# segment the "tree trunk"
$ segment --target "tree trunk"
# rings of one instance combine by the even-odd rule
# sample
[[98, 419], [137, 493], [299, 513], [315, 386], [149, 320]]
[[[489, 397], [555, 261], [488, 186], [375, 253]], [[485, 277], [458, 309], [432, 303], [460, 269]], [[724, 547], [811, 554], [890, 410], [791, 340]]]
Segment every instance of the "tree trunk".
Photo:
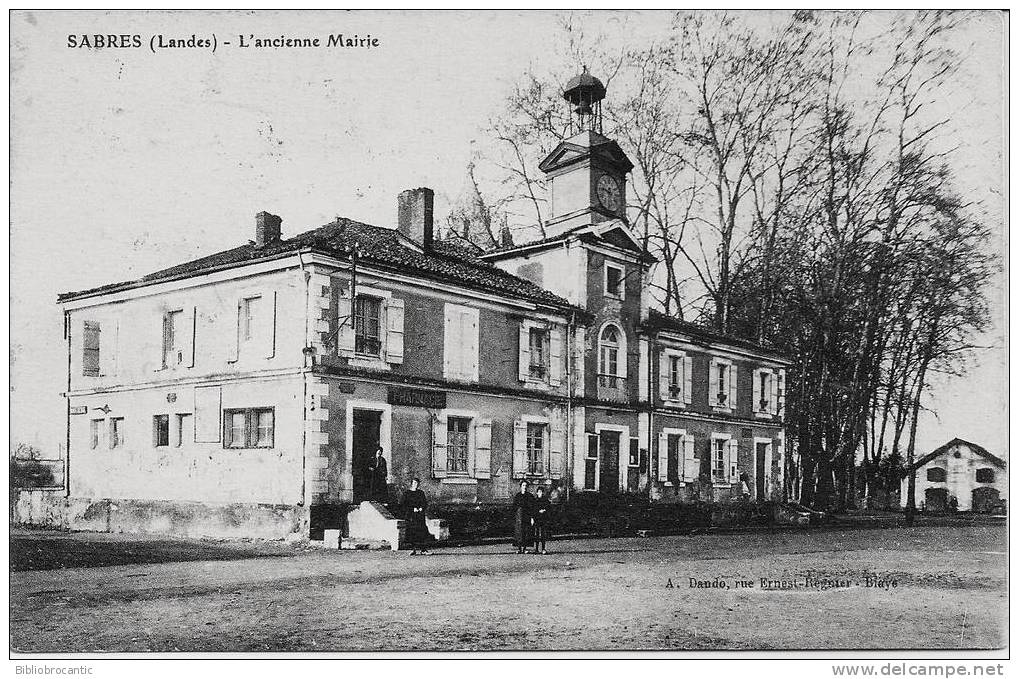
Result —
[[907, 453], [907, 459], [906, 466], [908, 470], [907, 496], [905, 522], [907, 526], [912, 526], [914, 522], [916, 513], [915, 490], [916, 470], [912, 468], [915, 460], [915, 449], [916, 433], [920, 403], [926, 372], [930, 360], [929, 355], [924, 358], [919, 370], [915, 397], [912, 404], [910, 431]]

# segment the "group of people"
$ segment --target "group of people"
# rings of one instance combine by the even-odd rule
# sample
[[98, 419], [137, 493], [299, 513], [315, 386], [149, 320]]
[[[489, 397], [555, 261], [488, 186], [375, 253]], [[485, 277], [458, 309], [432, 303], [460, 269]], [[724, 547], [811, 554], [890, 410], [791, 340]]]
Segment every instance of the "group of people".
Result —
[[[514, 543], [518, 554], [524, 554], [532, 547], [534, 554], [547, 554], [546, 545], [550, 535], [553, 507], [545, 487], [539, 485], [533, 495], [529, 492], [529, 483], [525, 480], [520, 483], [519, 491], [513, 499], [514, 517]], [[429, 554], [428, 547], [432, 540], [427, 524], [426, 514], [428, 505], [427, 496], [420, 488], [420, 478], [414, 478], [408, 491], [404, 493], [401, 510], [406, 523], [406, 539], [411, 548], [411, 554]], [[389, 469], [380, 446], [365, 469], [370, 499], [385, 503], [388, 498], [387, 478]]]
[[[514, 542], [518, 554], [525, 554], [528, 548], [533, 547], [533, 554], [547, 554], [546, 545], [549, 538], [552, 519], [552, 505], [544, 487], [538, 486], [535, 496], [528, 492], [528, 481], [523, 481], [513, 501], [514, 513]], [[402, 512], [406, 522], [406, 538], [411, 548], [411, 555], [422, 554], [429, 554], [428, 548], [432, 539], [428, 529], [426, 515], [428, 504], [426, 494], [420, 488], [420, 479], [413, 478], [410, 489], [403, 494]]]
[[547, 554], [546, 543], [549, 537], [552, 517], [552, 505], [543, 486], [538, 486], [534, 496], [529, 491], [529, 485], [527, 481], [521, 481], [519, 492], [515, 496], [513, 502], [515, 517], [514, 544], [517, 548], [517, 554], [525, 554], [528, 548], [533, 547], [533, 554]]

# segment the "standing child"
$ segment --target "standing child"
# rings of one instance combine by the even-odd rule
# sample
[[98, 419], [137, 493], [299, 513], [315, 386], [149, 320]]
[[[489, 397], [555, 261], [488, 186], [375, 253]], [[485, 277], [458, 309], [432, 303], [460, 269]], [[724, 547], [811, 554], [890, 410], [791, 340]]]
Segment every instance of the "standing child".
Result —
[[539, 548], [541, 554], [546, 554], [546, 541], [549, 535], [551, 522], [552, 506], [550, 501], [545, 492], [545, 488], [539, 486], [537, 490], [537, 495], [534, 502], [534, 544], [535, 554], [539, 553]]

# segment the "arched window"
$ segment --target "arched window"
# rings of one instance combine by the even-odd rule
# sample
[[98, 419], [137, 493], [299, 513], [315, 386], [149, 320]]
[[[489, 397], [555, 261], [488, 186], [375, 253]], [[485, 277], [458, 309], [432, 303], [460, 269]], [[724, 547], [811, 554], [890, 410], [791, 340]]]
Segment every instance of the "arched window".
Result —
[[927, 470], [927, 479], [929, 482], [942, 483], [946, 481], [946, 470], [942, 468], [932, 467]]
[[981, 468], [976, 470], [976, 481], [979, 483], [994, 483], [995, 479], [995, 471], [991, 468]]
[[620, 378], [625, 377], [625, 364], [623, 348], [624, 339], [618, 327], [612, 324], [608, 324], [602, 330], [599, 340], [599, 386], [614, 388], [622, 387]]

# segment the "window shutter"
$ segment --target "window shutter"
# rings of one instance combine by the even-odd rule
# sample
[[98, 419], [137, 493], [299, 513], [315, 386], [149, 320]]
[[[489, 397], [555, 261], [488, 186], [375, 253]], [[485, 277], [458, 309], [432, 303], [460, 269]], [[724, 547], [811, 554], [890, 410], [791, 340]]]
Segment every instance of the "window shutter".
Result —
[[557, 479], [562, 477], [563, 472], [563, 465], [565, 441], [565, 433], [560, 416], [554, 415], [551, 420], [549, 434], [549, 466], [550, 476]]
[[693, 364], [693, 359], [689, 356], [685, 356], [683, 360], [683, 397], [686, 404], [692, 404], [692, 386]]
[[168, 363], [167, 351], [169, 343], [170, 329], [170, 319], [167, 313], [161, 313], [161, 340], [157, 346], [158, 357], [155, 370], [161, 370], [167, 367]]
[[239, 358], [239, 354], [242, 325], [244, 300], [241, 298], [237, 300], [236, 309], [236, 319], [234, 337], [231, 345], [231, 349], [228, 358], [228, 362], [236, 362]]
[[529, 328], [522, 322], [519, 327], [518, 373], [518, 377], [520, 381], [526, 381], [529, 376], [529, 363], [530, 359], [529, 340]]
[[777, 382], [776, 386], [779, 391], [779, 398], [775, 399], [780, 417], [786, 417], [786, 368], [779, 369], [779, 382]]
[[466, 365], [468, 369], [468, 374], [464, 377], [474, 382], [479, 382], [479, 312], [470, 313], [464, 312], [465, 320], [465, 326], [468, 330], [469, 338], [469, 353]]
[[670, 379], [671, 357], [664, 349], [659, 355], [659, 383], [660, 399], [664, 402], [670, 400]]
[[447, 474], [447, 422], [444, 416], [433, 416], [432, 439], [432, 473], [434, 478], [444, 478]]
[[83, 368], [82, 372], [83, 376], [99, 377], [102, 373], [104, 348], [101, 339], [101, 324], [97, 321], [84, 321], [82, 333], [82, 347], [81, 351]]
[[[781, 486], [783, 480], [784, 470], [783, 458], [784, 450], [784, 442], [779, 440], [774, 442], [773, 447], [773, 464], [778, 468], [777, 483]], [[776, 481], [773, 476], [773, 483], [776, 483]]]
[[738, 466], [738, 439], [731, 439], [728, 441], [729, 483], [739, 483]]
[[771, 410], [771, 414], [775, 415], [779, 414], [779, 401], [782, 388], [782, 373], [785, 371], [775, 370], [771, 372], [771, 400], [768, 406]]
[[262, 298], [263, 302], [261, 311], [264, 316], [264, 320], [259, 318], [261, 326], [259, 329], [262, 345], [262, 349], [261, 355], [267, 358], [273, 358], [275, 354], [277, 315], [277, 294], [275, 290], [264, 291]]
[[491, 447], [492, 421], [488, 419], [477, 419], [475, 422], [475, 472], [474, 477], [480, 479], [487, 479], [491, 478]]
[[444, 378], [451, 379], [457, 376], [453, 374], [454, 365], [454, 353], [458, 345], [458, 339], [455, 333], [454, 319], [452, 311], [447, 305], [444, 310], [444, 349], [443, 353], [444, 359]]
[[182, 366], [189, 368], [193, 368], [195, 364], [195, 349], [196, 327], [197, 308], [194, 306], [185, 306], [182, 312], [183, 334], [183, 342], [182, 347], [183, 359]]
[[660, 433], [658, 440], [657, 463], [658, 467], [657, 476], [659, 482], [666, 482], [669, 480], [668, 475], [668, 435], [664, 433]]
[[113, 319], [104, 322], [105, 330], [99, 334], [100, 362], [100, 376], [111, 376], [117, 374], [117, 349], [119, 329], [119, 320]]
[[562, 383], [562, 331], [557, 327], [553, 327], [549, 332], [549, 378], [550, 386], [557, 387]]
[[336, 350], [338, 355], [350, 357], [354, 355], [355, 343], [355, 335], [353, 311], [353, 303], [350, 297], [350, 286], [338, 288], [337, 311]]
[[222, 390], [221, 386], [204, 387], [198, 386], [194, 389], [195, 442], [202, 443], [220, 443], [223, 430], [221, 426], [222, 402], [221, 396]]
[[713, 406], [717, 405], [718, 381], [718, 361], [712, 358], [709, 364], [709, 379], [708, 402], [709, 406]]
[[738, 375], [737, 366], [735, 363], [731, 363], [728, 371], [729, 383], [729, 391], [727, 407], [734, 411], [737, 406], [738, 384]]
[[513, 466], [512, 470], [514, 478], [522, 478], [526, 476], [527, 466], [527, 453], [526, 449], [527, 425], [523, 420], [518, 419], [514, 422], [513, 445]]
[[683, 435], [683, 453], [682, 476], [683, 480], [689, 482], [696, 481], [699, 476], [699, 466], [698, 461], [695, 455], [694, 444], [694, 437], [691, 435]]
[[752, 412], [756, 413], [760, 412], [761, 390], [761, 374], [766, 372], [760, 369], [755, 369], [753, 372], [753, 381], [752, 404]]
[[386, 321], [387, 325], [386, 342], [386, 362], [393, 364], [402, 364], [404, 359], [404, 318], [405, 304], [403, 299], [391, 298], [386, 302]]

